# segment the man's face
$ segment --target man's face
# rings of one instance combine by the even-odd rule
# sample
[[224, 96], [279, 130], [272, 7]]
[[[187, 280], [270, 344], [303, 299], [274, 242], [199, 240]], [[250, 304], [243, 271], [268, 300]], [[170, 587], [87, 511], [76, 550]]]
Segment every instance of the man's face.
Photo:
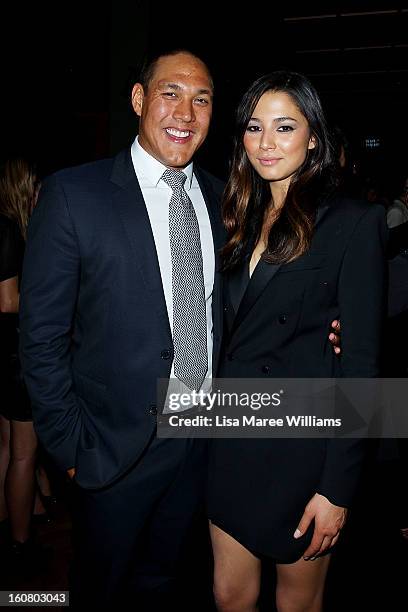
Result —
[[197, 58], [187, 53], [179, 53], [172, 56], [161, 57], [158, 61], [152, 78], [146, 92], [138, 82], [132, 89], [132, 104], [136, 114], [140, 117], [139, 132], [139, 144], [153, 157], [169, 168], [182, 168], [189, 164], [193, 156], [207, 136], [212, 112], [212, 99], [213, 91], [211, 79], [206, 66]]

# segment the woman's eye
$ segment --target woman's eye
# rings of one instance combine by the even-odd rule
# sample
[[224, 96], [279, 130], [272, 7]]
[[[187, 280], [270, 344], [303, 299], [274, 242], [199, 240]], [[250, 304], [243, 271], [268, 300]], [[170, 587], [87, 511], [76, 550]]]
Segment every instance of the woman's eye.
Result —
[[295, 129], [291, 126], [287, 125], [283, 125], [278, 128], [278, 131], [285, 132], [289, 132], [294, 130]]
[[247, 131], [253, 133], [260, 131], [261, 128], [258, 126], [254, 125], [250, 125], [247, 127]]

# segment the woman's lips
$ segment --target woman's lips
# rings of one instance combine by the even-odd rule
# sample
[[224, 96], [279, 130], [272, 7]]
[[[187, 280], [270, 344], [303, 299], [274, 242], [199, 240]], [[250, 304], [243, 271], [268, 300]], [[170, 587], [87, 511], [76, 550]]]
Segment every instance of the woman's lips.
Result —
[[282, 158], [258, 158], [258, 160], [262, 165], [267, 166], [272, 166], [277, 164]]

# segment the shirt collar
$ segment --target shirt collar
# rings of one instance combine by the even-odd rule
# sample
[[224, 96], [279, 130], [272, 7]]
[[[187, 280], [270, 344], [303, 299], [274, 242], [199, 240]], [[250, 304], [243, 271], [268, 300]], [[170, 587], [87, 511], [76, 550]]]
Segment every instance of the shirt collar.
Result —
[[[134, 168], [138, 179], [143, 178], [143, 181], [148, 183], [153, 187], [158, 187], [162, 176], [167, 167], [150, 155], [139, 143], [138, 136], [137, 136], [131, 147], [131, 155]], [[182, 170], [187, 177], [184, 187], [187, 192], [193, 185], [194, 180], [193, 169], [193, 164], [192, 162]], [[162, 186], [168, 187], [168, 185], [162, 181]]]

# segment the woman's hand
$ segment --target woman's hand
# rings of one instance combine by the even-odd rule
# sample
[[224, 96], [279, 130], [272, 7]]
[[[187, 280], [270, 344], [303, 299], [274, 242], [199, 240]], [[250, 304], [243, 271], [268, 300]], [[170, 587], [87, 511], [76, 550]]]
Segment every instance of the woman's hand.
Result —
[[321, 554], [331, 547], [337, 542], [341, 529], [345, 524], [347, 513], [347, 509], [333, 504], [324, 496], [316, 493], [309, 502], [306, 507], [304, 513], [294, 534], [295, 539], [301, 537], [306, 531], [313, 519], [315, 523], [313, 538], [309, 546], [302, 557], [306, 560], [314, 560], [316, 556]]

